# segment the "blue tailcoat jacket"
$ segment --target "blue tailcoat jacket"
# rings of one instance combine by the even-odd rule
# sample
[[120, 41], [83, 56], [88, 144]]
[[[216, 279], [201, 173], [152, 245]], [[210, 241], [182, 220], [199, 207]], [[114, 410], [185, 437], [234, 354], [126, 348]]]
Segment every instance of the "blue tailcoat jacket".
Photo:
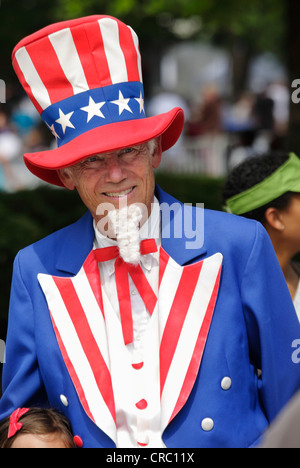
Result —
[[[227, 447], [249, 447], [255, 445], [271, 421], [300, 387], [300, 367], [292, 361], [293, 343], [300, 338], [300, 328], [286, 284], [268, 236], [262, 226], [258, 223], [223, 213], [204, 210], [204, 245], [199, 249], [186, 249], [186, 238], [177, 238], [170, 228], [171, 238], [162, 238], [163, 249], [180, 265], [190, 264], [220, 252], [223, 258], [219, 292], [200, 368], [187, 402], [163, 432], [163, 440], [167, 448]], [[12, 284], [8, 331], [6, 345], [6, 362], [3, 367], [3, 395], [0, 401], [0, 421], [18, 407], [50, 406], [61, 410], [70, 420], [75, 434], [82, 438], [84, 447], [107, 448], [114, 447], [114, 443], [86, 414], [78, 396], [61, 354], [51, 320], [46, 300], [37, 279], [39, 272], [62, 277], [70, 277], [77, 274], [93, 246], [94, 234], [91, 215], [87, 213], [79, 221], [20, 251], [15, 260]], [[157, 196], [160, 202], [170, 205], [178, 202], [157, 187]], [[224, 389], [222, 383], [225, 377], [230, 379], [231, 385]], [[208, 420], [212, 423], [208, 431], [203, 422]], [[192, 208], [190, 212], [193, 217], [196, 213]]]

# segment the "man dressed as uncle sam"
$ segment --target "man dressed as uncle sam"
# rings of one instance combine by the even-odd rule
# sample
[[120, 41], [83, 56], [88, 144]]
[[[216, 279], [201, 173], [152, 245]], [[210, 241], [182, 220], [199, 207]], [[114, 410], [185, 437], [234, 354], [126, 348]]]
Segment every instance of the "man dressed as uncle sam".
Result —
[[260, 224], [227, 214], [185, 206], [156, 186], [153, 171], [159, 166], [163, 152], [173, 146], [182, 132], [184, 117], [180, 108], [146, 119], [138, 38], [133, 30], [115, 18], [104, 16], [92, 16], [52, 25], [22, 40], [13, 51], [13, 65], [23, 86], [57, 141], [57, 149], [24, 155], [26, 165], [33, 174], [51, 184], [77, 190], [88, 211], [79, 221], [22, 250], [15, 258], [3, 380], [3, 394], [0, 404], [0, 420], [19, 407], [48, 406], [61, 410], [69, 419], [85, 448], [126, 448], [249, 447], [257, 444], [266, 428], [300, 387], [300, 369], [292, 360], [293, 344], [300, 336], [299, 325], [285, 281], [268, 237]]

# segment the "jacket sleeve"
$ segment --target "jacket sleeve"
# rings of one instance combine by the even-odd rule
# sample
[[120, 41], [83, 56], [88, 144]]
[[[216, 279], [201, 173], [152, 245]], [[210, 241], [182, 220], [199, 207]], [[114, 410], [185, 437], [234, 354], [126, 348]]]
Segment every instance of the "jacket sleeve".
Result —
[[249, 348], [250, 358], [254, 366], [262, 372], [260, 393], [261, 398], [268, 420], [272, 421], [278, 413], [292, 397], [300, 387], [300, 367], [293, 361], [292, 356], [294, 351], [293, 344], [300, 336], [300, 327], [289, 291], [269, 237], [262, 226], [258, 223], [255, 241], [245, 269], [242, 285], [242, 293], [249, 340]]
[[34, 318], [33, 309], [31, 299], [22, 277], [20, 257], [20, 252], [16, 258], [14, 264], [12, 283], [7, 337], [6, 342], [6, 358], [3, 367], [3, 393], [0, 403], [0, 420], [4, 418], [17, 408], [27, 406], [45, 406], [47, 399], [40, 376], [36, 354]]

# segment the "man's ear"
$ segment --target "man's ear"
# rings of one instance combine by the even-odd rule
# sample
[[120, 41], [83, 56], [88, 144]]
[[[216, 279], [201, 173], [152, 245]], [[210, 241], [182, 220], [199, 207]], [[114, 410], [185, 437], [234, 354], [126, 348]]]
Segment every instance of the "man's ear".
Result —
[[267, 224], [275, 230], [278, 231], [282, 231], [285, 229], [285, 225], [280, 212], [277, 208], [271, 207], [267, 209], [265, 213], [265, 217]]
[[70, 190], [74, 190], [75, 188], [75, 186], [72, 175], [69, 169], [67, 168], [63, 168], [65, 169], [58, 169], [57, 172], [58, 176], [65, 187]]
[[161, 162], [162, 154], [162, 138], [161, 136], [156, 139], [156, 144], [155, 149], [152, 155], [152, 167], [156, 170], [159, 166]]

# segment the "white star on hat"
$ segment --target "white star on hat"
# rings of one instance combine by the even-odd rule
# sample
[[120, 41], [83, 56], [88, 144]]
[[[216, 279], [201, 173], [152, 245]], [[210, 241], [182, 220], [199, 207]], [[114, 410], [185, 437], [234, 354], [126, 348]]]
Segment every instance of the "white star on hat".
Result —
[[142, 94], [142, 92], [140, 92], [140, 96], [139, 98], [135, 98], [135, 100], [139, 103], [140, 109], [140, 113], [144, 112], [145, 114], [144, 100]]
[[63, 114], [65, 113], [60, 109], [59, 110], [59, 114], [60, 118], [55, 121], [58, 123], [62, 126], [62, 129], [64, 134], [66, 133], [66, 129], [67, 127], [75, 129], [74, 125], [69, 121], [74, 113], [75, 112], [71, 112], [67, 114]]
[[58, 133], [57, 135], [54, 124], [51, 125], [53, 126], [51, 126], [47, 124], [48, 127], [51, 131], [53, 135], [56, 139], [56, 140], [61, 138], [59, 136]]
[[121, 91], [119, 91], [119, 99], [111, 102], [119, 107], [119, 114], [120, 116], [123, 112], [125, 110], [130, 111], [128, 112], [133, 113], [128, 104], [131, 98], [125, 99]]
[[85, 107], [84, 107], [80, 109], [88, 113], [87, 119], [87, 123], [95, 116], [97, 116], [105, 119], [105, 117], [103, 114], [100, 109], [105, 105], [105, 102], [103, 102], [95, 103], [92, 97], [90, 97], [89, 100], [89, 105]]

